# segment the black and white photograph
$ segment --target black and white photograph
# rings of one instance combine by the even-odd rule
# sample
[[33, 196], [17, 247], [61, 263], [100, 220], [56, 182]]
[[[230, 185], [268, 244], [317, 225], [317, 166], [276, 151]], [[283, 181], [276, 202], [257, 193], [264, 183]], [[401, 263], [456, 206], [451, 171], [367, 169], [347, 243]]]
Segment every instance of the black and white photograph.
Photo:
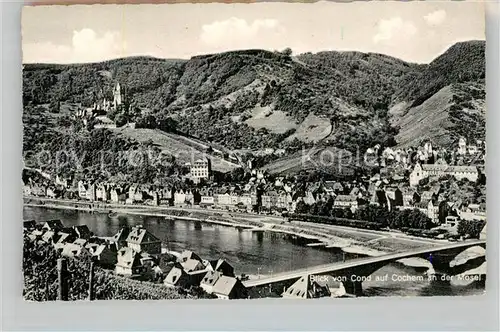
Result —
[[206, 3], [24, 6], [22, 13], [22, 145], [23, 239], [11, 239], [22, 246], [23, 299], [29, 301], [172, 300], [332, 299], [378, 297], [477, 296], [486, 293], [486, 161], [485, 4], [480, 1], [400, 1], [287, 3], [258, 1], [250, 3]]

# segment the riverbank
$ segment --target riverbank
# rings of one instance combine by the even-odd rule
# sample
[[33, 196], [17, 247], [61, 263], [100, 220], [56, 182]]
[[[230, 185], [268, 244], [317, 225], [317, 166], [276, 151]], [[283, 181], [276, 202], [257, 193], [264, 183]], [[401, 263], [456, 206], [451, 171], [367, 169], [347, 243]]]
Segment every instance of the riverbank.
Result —
[[[25, 206], [29, 206], [56, 209], [64, 209], [98, 213], [103, 213], [119, 215], [139, 215], [161, 217], [171, 220], [176, 219], [202, 222], [241, 229], [246, 231], [257, 232], [272, 232], [303, 239], [308, 246], [316, 247], [320, 250], [335, 248], [340, 249], [347, 253], [368, 256], [378, 256], [394, 252], [416, 248], [428, 247], [436, 244], [435, 241], [420, 239], [413, 239], [403, 234], [395, 234], [388, 232], [364, 230], [330, 225], [320, 225], [308, 223], [288, 223], [282, 217], [230, 212], [222, 210], [188, 207], [184, 208], [176, 207], [98, 203], [41, 198], [25, 197]], [[414, 262], [421, 267], [421, 262]]]

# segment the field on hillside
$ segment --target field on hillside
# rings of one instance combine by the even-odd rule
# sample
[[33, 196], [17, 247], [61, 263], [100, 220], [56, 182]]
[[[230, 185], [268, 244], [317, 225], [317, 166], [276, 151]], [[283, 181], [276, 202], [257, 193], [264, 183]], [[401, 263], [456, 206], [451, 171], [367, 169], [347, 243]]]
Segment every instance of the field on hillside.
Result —
[[348, 175], [352, 174], [356, 165], [356, 161], [351, 157], [347, 151], [331, 147], [326, 148], [313, 148], [302, 151], [270, 163], [262, 168], [272, 174], [295, 174], [303, 170], [318, 170], [329, 174]]
[[297, 124], [295, 123], [294, 119], [288, 116], [282, 111], [272, 111], [271, 106], [260, 107], [262, 106], [256, 106], [252, 113], [252, 118], [246, 120], [246, 123], [253, 128], [258, 129], [265, 128], [271, 132], [278, 134], [282, 134], [288, 131], [288, 130], [297, 128]]
[[329, 119], [324, 117], [318, 117], [311, 112], [299, 126], [294, 134], [287, 138], [287, 140], [292, 140], [296, 138], [301, 141], [306, 142], [317, 142], [327, 137], [331, 134], [332, 130], [332, 126]]
[[[400, 130], [396, 137], [397, 145], [404, 147], [411, 146], [415, 146], [425, 139], [430, 139], [438, 145], [444, 145], [449, 144], [448, 139], [447, 130], [451, 125], [448, 119], [448, 114], [447, 110], [451, 104], [451, 89], [449, 86], [444, 88], [423, 103], [423, 104], [408, 110], [406, 114], [399, 119], [396, 124], [400, 126]], [[437, 122], [441, 125], [436, 126]]]
[[415, 146], [425, 139], [430, 139], [435, 145], [447, 147], [457, 143], [459, 136], [465, 137], [468, 141], [485, 140], [485, 109], [484, 84], [478, 83], [449, 84], [420, 105], [409, 109], [403, 112], [396, 110], [399, 114], [393, 118], [393, 124], [399, 126], [400, 130], [396, 137], [397, 144], [401, 147]]
[[202, 144], [197, 149], [195, 142], [189, 145], [184, 141], [175, 137], [175, 135], [164, 133], [158, 130], [139, 128], [141, 129], [123, 128], [118, 128], [113, 130], [113, 132], [117, 133], [143, 143], [150, 141], [165, 153], [175, 156], [176, 160], [181, 163], [192, 162], [199, 158], [205, 156], [211, 160], [212, 164], [212, 169], [216, 171], [226, 172], [230, 171], [240, 166], [220, 158], [203, 153]]

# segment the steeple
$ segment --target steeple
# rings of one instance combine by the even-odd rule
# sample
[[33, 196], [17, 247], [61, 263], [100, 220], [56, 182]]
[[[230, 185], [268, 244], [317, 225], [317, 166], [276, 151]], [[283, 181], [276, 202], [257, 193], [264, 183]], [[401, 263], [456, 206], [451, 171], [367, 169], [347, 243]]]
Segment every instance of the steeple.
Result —
[[113, 96], [114, 100], [113, 101], [113, 105], [115, 108], [122, 104], [122, 101], [121, 88], [119, 83], [118, 82], [113, 91]]

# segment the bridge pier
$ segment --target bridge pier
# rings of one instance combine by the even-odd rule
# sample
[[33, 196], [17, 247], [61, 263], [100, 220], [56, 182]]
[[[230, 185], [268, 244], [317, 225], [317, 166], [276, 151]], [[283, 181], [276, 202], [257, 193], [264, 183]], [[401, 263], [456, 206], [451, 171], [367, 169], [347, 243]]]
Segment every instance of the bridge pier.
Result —
[[356, 296], [363, 296], [362, 283], [361, 281], [352, 281], [348, 280], [342, 282], [346, 295]]

